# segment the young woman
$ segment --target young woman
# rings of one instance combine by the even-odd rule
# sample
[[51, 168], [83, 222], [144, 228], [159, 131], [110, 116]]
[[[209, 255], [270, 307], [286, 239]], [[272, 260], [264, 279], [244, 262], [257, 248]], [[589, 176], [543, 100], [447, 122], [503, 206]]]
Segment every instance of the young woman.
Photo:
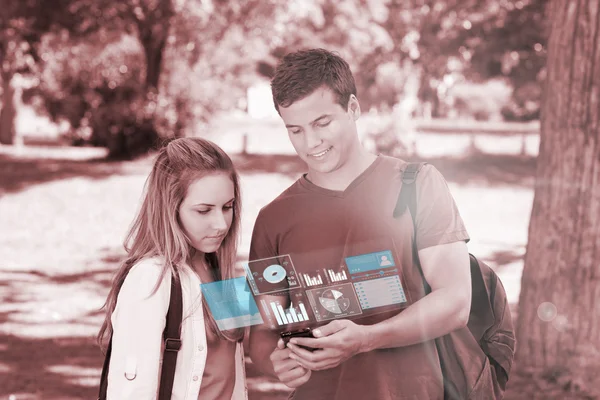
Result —
[[180, 138], [172, 141], [160, 150], [146, 184], [146, 192], [140, 209], [125, 242], [128, 255], [117, 273], [105, 304], [106, 316], [98, 337], [100, 344], [106, 346], [111, 339], [112, 347], [109, 366], [107, 396], [109, 400], [142, 399], [156, 399], [160, 376], [163, 350], [163, 332], [169, 303], [172, 276], [181, 281], [183, 304], [181, 335], [182, 346], [178, 352], [171, 399], [247, 399], [242, 344], [244, 332], [243, 328], [220, 332], [201, 294], [200, 284], [234, 278], [237, 242], [240, 220], [240, 194], [238, 177], [231, 160], [224, 151], [211, 142], [198, 138]]

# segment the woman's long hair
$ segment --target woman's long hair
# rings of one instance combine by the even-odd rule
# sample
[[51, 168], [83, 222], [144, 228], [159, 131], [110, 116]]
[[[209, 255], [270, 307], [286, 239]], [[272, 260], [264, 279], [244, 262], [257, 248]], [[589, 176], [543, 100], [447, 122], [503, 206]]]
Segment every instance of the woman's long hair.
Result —
[[[226, 172], [230, 177], [234, 186], [234, 197], [233, 216], [231, 226], [219, 249], [214, 253], [207, 256], [207, 261], [214, 269], [218, 264], [217, 279], [226, 280], [235, 278], [235, 267], [241, 208], [239, 178], [230, 158], [222, 149], [210, 141], [199, 138], [180, 138], [170, 142], [159, 151], [152, 170], [146, 182], [142, 205], [127, 234], [124, 245], [128, 255], [118, 270], [114, 279], [104, 307], [106, 313], [104, 321], [98, 335], [98, 343], [105, 348], [112, 334], [111, 316], [115, 308], [119, 291], [129, 271], [136, 263], [145, 258], [159, 256], [164, 262], [162, 272], [154, 290], [156, 291], [167, 274], [181, 271], [183, 264], [190, 264], [194, 251], [179, 221], [178, 210], [187, 193], [189, 185], [198, 179], [211, 173]], [[202, 295], [205, 320], [208, 327], [219, 337], [232, 341], [241, 341], [244, 333], [243, 328], [221, 332], [208, 308], [205, 298]], [[174, 277], [179, 277], [179, 272]]]

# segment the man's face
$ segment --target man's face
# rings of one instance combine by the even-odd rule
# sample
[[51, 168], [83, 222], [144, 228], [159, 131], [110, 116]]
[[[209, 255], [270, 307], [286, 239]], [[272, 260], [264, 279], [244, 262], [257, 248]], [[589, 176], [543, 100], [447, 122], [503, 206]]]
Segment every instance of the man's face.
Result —
[[355, 154], [359, 144], [355, 122], [361, 114], [357, 99], [352, 95], [347, 110], [343, 109], [337, 101], [336, 97], [330, 89], [323, 87], [304, 98], [297, 101], [288, 107], [280, 107], [279, 111], [288, 131], [289, 137], [299, 157], [307, 163], [310, 173], [325, 174], [333, 172], [340, 168]]

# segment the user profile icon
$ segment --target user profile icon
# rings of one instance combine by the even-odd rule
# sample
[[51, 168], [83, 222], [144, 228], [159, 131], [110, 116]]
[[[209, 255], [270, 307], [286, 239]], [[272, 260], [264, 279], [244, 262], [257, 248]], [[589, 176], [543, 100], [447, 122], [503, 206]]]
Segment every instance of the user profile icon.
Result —
[[387, 256], [383, 255], [381, 257], [379, 265], [382, 266], [391, 266], [392, 264], [390, 260], [389, 260]]

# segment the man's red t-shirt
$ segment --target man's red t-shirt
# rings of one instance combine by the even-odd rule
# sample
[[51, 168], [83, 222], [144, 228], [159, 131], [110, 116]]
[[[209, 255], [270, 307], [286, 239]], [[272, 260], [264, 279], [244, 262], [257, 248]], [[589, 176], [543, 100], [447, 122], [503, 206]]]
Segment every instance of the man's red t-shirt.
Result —
[[[417, 198], [416, 233], [408, 210], [400, 218], [394, 219], [393, 213], [402, 183], [401, 178], [406, 162], [386, 156], [378, 156], [376, 160], [343, 191], [333, 191], [314, 185], [303, 176], [259, 212], [254, 228], [250, 252], [250, 261], [289, 254], [297, 274], [310, 274], [317, 270], [340, 267], [347, 257], [370, 253], [390, 251], [405, 290], [408, 306], [424, 296], [422, 278], [412, 256], [412, 243], [414, 238], [419, 250], [429, 247], [459, 241], [468, 241], [469, 237], [446, 182], [437, 169], [427, 163], [417, 175]], [[296, 390], [292, 398], [305, 400], [324, 399], [330, 400], [367, 399], [443, 399], [443, 389], [441, 372], [434, 342], [428, 341], [412, 346], [378, 350], [357, 355], [335, 368], [323, 371], [314, 371], [309, 381]], [[402, 312], [396, 309], [362, 318], [351, 318], [357, 324], [374, 324]]]

